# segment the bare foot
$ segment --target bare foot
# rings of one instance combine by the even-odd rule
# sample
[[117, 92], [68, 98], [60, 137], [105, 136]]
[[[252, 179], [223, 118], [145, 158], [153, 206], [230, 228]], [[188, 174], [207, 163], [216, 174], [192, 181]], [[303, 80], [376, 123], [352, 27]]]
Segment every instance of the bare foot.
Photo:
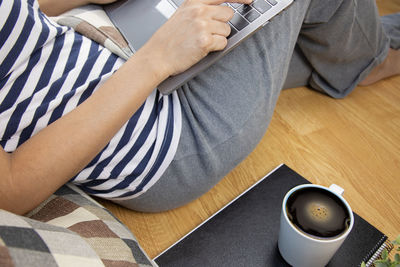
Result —
[[379, 65], [374, 68], [371, 72], [363, 81], [359, 83], [359, 85], [364, 86], [370, 85], [377, 82], [381, 80], [395, 75], [399, 75], [400, 73], [400, 50], [398, 50], [390, 49], [388, 54], [385, 60]]

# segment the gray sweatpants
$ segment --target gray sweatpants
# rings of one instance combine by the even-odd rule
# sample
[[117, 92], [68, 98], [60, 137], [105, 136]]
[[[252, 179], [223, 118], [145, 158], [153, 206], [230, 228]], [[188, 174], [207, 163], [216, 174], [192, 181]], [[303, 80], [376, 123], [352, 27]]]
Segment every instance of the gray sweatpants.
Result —
[[285, 86], [308, 84], [314, 89], [325, 93], [335, 98], [341, 98], [349, 94], [370, 71], [386, 57], [389, 47], [390, 40], [384, 33], [374, 0], [296, 0], [289, 8], [222, 59], [178, 90], [183, 112], [183, 128], [177, 152], [173, 161], [159, 181], [145, 193], [134, 199], [116, 202], [122, 205], [138, 211], [154, 212], [175, 208], [199, 197], [210, 189], [247, 156], [256, 146], [264, 134], [272, 116], [280, 92], [284, 85], [295, 46], [299, 49], [292, 63], [291, 72]]

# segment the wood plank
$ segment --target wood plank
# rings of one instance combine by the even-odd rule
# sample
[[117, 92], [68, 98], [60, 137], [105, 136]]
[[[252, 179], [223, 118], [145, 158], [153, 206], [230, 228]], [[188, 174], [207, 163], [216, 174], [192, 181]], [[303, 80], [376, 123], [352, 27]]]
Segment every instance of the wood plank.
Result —
[[400, 0], [376, 0], [377, 5], [379, 8], [380, 15], [384, 15], [393, 13], [398, 12], [400, 11]]

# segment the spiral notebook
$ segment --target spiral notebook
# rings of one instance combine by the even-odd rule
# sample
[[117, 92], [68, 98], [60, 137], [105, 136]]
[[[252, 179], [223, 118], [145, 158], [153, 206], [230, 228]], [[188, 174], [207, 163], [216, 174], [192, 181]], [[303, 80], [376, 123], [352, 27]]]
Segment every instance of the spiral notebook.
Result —
[[[251, 187], [176, 243], [156, 257], [154, 261], [161, 267], [172, 266], [176, 267], [185, 266], [229, 267], [242, 266], [261, 267], [289, 266], [280, 255], [277, 245], [281, 204], [285, 193], [298, 184], [310, 183], [283, 163]], [[391, 249], [391, 245], [386, 236], [358, 215], [354, 214], [355, 221], [353, 230], [327, 266], [332, 267], [360, 266], [363, 260], [369, 267], [384, 248]]]

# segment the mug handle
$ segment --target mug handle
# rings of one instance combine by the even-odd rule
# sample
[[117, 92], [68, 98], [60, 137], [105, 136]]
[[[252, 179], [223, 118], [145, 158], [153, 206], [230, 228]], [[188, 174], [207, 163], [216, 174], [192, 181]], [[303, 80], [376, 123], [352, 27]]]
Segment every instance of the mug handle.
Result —
[[337, 194], [342, 196], [344, 192], [344, 189], [341, 187], [335, 184], [333, 184], [329, 186], [329, 189], [334, 192], [337, 193]]

